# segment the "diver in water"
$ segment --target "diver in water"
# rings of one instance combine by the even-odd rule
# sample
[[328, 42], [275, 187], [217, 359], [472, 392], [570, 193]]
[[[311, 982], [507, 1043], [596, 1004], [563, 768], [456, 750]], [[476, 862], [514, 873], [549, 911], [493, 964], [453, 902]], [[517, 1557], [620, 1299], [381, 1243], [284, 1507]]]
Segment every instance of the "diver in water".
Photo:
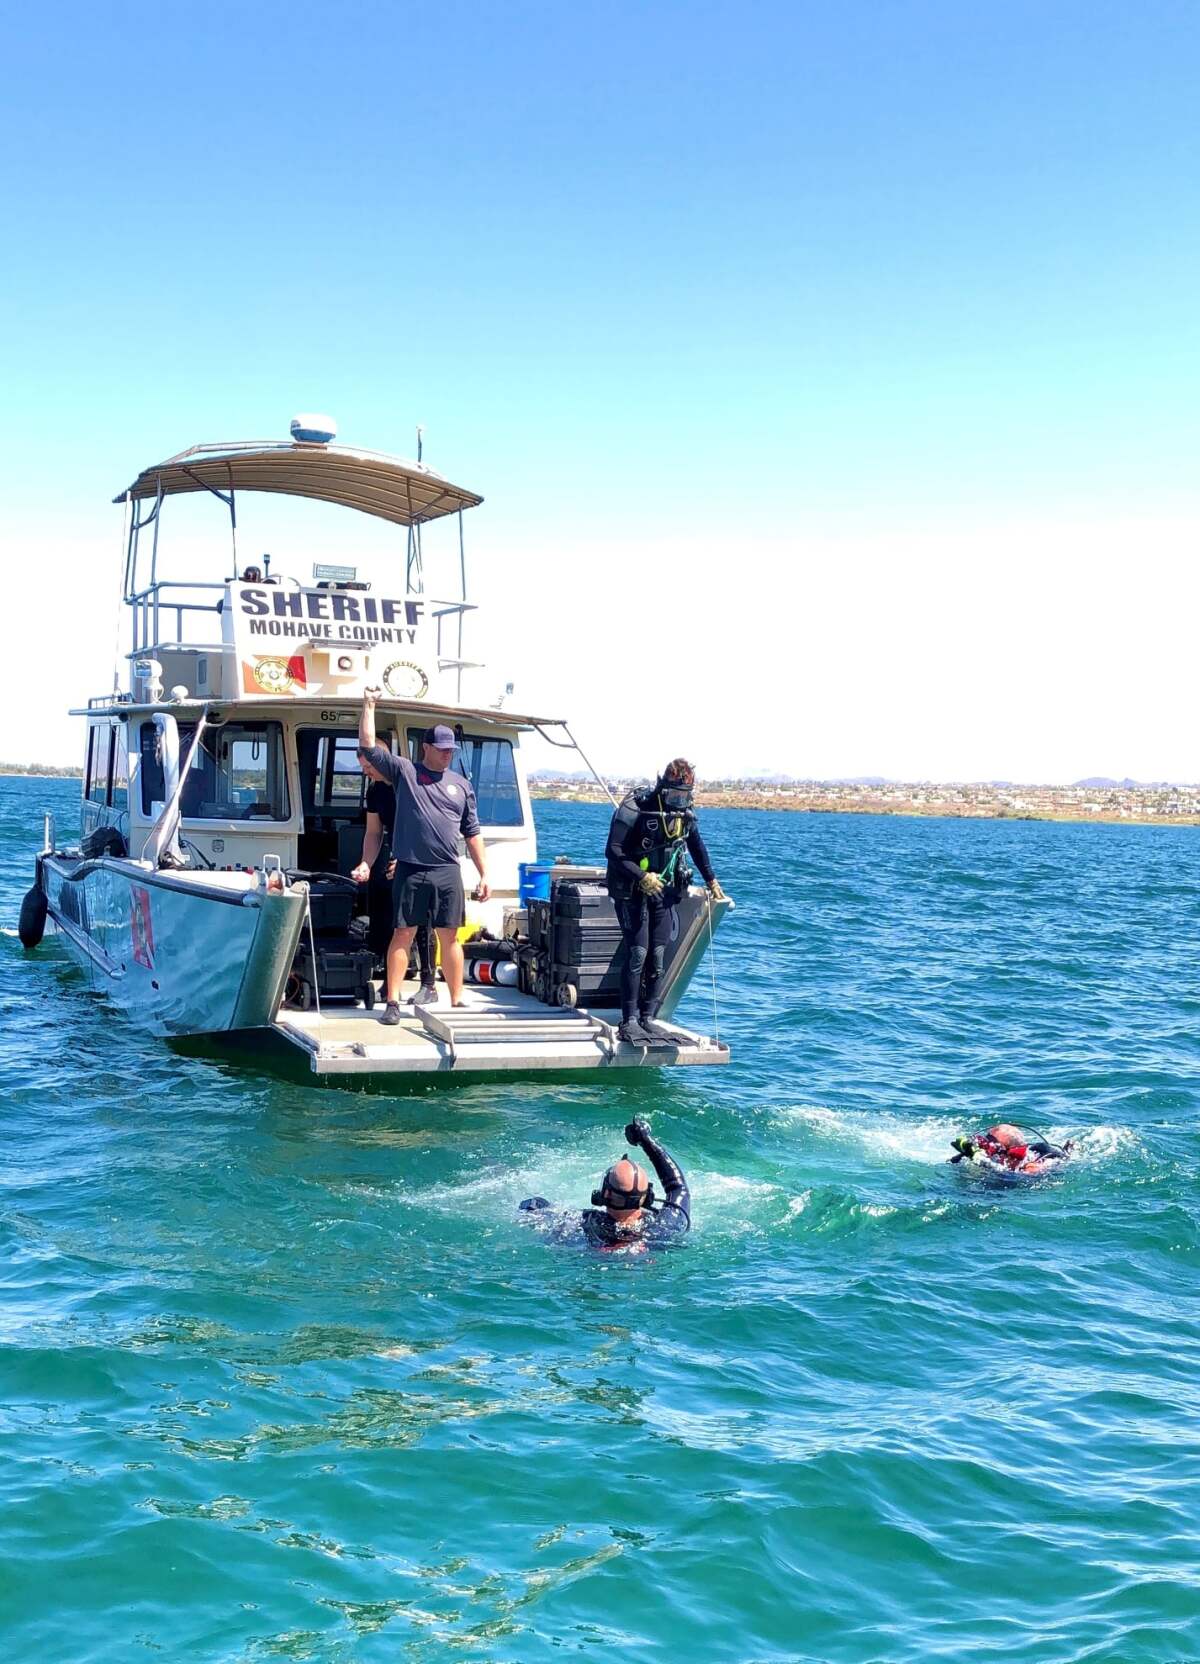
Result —
[[1033, 1175], [1047, 1171], [1054, 1162], [1064, 1160], [1070, 1156], [1073, 1146], [1070, 1140], [1060, 1147], [1043, 1138], [1028, 1139], [1021, 1129], [1011, 1123], [999, 1123], [981, 1133], [954, 1139], [951, 1146], [958, 1152], [950, 1158], [952, 1164], [965, 1160], [972, 1162], [979, 1160], [1003, 1171]]
[[648, 1123], [640, 1116], [625, 1127], [627, 1143], [644, 1150], [664, 1191], [660, 1206], [646, 1172], [626, 1154], [609, 1168], [592, 1196], [593, 1207], [580, 1213], [557, 1210], [543, 1197], [528, 1198], [519, 1204], [520, 1211], [541, 1216], [537, 1222], [560, 1240], [571, 1240], [581, 1236], [590, 1245], [603, 1250], [657, 1246], [682, 1237], [690, 1228], [690, 1192], [680, 1167], [653, 1136]]
[[622, 1020], [617, 1033], [622, 1040], [638, 1045], [668, 1046], [675, 1043], [670, 1033], [655, 1022], [661, 1000], [658, 993], [668, 943], [677, 932], [676, 909], [690, 882], [691, 870], [685, 857], [690, 855], [714, 899], [725, 899], [698, 828], [693, 806], [695, 773], [691, 764], [680, 757], [669, 763], [651, 789], [627, 794], [613, 815], [606, 850], [606, 884], [615, 904], [625, 949], [621, 988]]

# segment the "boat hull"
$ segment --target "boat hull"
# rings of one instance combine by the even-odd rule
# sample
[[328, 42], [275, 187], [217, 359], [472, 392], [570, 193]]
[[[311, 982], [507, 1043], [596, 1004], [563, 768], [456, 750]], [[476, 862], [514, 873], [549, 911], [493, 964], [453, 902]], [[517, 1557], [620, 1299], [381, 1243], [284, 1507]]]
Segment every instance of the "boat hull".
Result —
[[109, 857], [89, 862], [48, 854], [39, 861], [39, 879], [53, 924], [70, 952], [91, 974], [94, 985], [156, 1034], [180, 1036], [223, 1033], [268, 1026], [277, 1011], [305, 917], [303, 892], [266, 892], [251, 877], [237, 874], [183, 875], [151, 870], [135, 862]]

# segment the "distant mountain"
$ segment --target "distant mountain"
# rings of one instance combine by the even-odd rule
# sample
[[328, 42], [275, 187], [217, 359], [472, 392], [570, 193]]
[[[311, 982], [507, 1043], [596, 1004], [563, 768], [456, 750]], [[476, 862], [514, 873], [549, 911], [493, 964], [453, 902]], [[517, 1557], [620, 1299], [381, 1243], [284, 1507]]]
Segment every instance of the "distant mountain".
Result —
[[1142, 782], [1127, 777], [1121, 780], [1104, 777], [1088, 777], [1073, 782], [1074, 786], [1084, 788], [1113, 789], [1159, 789], [1171, 782]]

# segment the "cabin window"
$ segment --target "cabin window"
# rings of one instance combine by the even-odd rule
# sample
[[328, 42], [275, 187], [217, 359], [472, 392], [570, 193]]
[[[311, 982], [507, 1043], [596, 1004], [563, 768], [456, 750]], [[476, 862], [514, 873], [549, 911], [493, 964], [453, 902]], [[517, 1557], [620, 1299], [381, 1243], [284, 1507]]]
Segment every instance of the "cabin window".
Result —
[[[458, 748], [450, 769], [470, 779], [475, 793], [480, 823], [485, 826], [520, 827], [524, 820], [512, 742], [506, 739], [460, 734]], [[411, 760], [418, 762], [421, 756], [423, 730], [409, 730], [409, 744]]]
[[[303, 804], [306, 812], [340, 810], [361, 811], [368, 782], [361, 770], [357, 753], [357, 732], [333, 733], [328, 730], [302, 729], [296, 734]], [[390, 749], [391, 733], [380, 732], [377, 742], [386, 749]]]
[[506, 739], [490, 738], [471, 739], [471, 776], [476, 795], [481, 823], [496, 826], [521, 826], [524, 820], [512, 742]]
[[85, 795], [88, 800], [99, 805], [105, 805], [109, 800], [109, 793], [114, 735], [112, 727], [108, 724], [104, 726], [93, 726], [90, 730]]
[[[181, 796], [181, 811], [184, 819], [286, 821], [290, 816], [282, 726], [278, 722], [228, 723], [204, 729], [198, 753], [185, 779]], [[186, 763], [195, 730], [193, 724], [179, 724], [181, 770]]]
[[92, 796], [94, 784], [97, 728], [91, 727], [88, 731], [88, 740], [83, 795], [85, 800], [96, 801]]
[[129, 804], [128, 774], [127, 730], [126, 723], [116, 722], [111, 727], [111, 768], [109, 802], [115, 808], [126, 810]]
[[357, 807], [361, 805], [367, 781], [360, 767], [357, 752], [357, 736], [341, 736], [334, 737], [329, 745], [327, 798], [331, 805], [345, 804]]
[[158, 740], [158, 733], [153, 722], [142, 722], [139, 734], [139, 776], [141, 784], [141, 807], [143, 815], [150, 817], [154, 812], [154, 804], [163, 805], [165, 792], [164, 775]]

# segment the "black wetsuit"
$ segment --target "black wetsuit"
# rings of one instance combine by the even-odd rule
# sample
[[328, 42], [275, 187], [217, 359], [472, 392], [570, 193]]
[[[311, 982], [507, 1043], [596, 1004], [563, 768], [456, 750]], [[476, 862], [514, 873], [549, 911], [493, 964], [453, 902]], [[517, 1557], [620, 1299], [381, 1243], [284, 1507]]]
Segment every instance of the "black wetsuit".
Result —
[[392, 933], [392, 915], [391, 882], [387, 876], [387, 868], [391, 858], [391, 833], [395, 815], [395, 792], [387, 782], [372, 780], [368, 785], [365, 801], [366, 812], [378, 815], [382, 825], [382, 838], [378, 854], [371, 868], [368, 884], [369, 946], [376, 957], [382, 959], [386, 954]]
[[580, 1213], [555, 1210], [545, 1198], [535, 1197], [522, 1202], [519, 1209], [534, 1215], [538, 1226], [556, 1241], [580, 1241], [602, 1250], [663, 1245], [681, 1238], [690, 1229], [690, 1194], [686, 1179], [676, 1162], [648, 1132], [643, 1132], [641, 1146], [654, 1169], [663, 1191], [663, 1202], [653, 1208], [644, 1208], [636, 1224], [623, 1224], [616, 1221], [603, 1209], [590, 1208]]
[[[677, 932], [676, 909], [691, 877], [683, 852], [692, 858], [706, 885], [715, 875], [692, 809], [678, 814], [663, 813], [657, 788], [644, 793], [629, 793], [613, 815], [606, 850], [606, 884], [615, 904], [625, 947], [622, 975], [622, 1021], [639, 1016], [652, 1021], [659, 1007], [658, 991], [668, 943]], [[657, 896], [645, 896], [637, 886], [646, 871], [664, 875], [664, 887]]]

